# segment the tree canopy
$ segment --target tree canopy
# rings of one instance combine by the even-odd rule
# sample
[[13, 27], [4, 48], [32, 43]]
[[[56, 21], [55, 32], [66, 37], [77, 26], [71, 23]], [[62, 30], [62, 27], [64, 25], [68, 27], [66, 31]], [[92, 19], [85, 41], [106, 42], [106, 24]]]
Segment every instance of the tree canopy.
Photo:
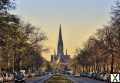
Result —
[[11, 14], [7, 11], [16, 7], [15, 2], [15, 0], [0, 0], [0, 59], [0, 68], [10, 69], [11, 68], [16, 69], [14, 68], [18, 69], [22, 66], [26, 67], [28, 66], [33, 67], [31, 66], [36, 65], [37, 68], [43, 63], [45, 59], [41, 56], [41, 52], [43, 51], [43, 44], [42, 42], [47, 39], [47, 38], [44, 32], [43, 32], [35, 26], [34, 26], [31, 24], [25, 23], [16, 15]]
[[118, 0], [117, 0], [115, 6], [112, 7], [111, 18], [110, 22], [101, 29], [98, 29], [94, 35], [92, 36], [90, 36], [83, 49], [77, 49], [77, 56], [76, 56], [74, 61], [76, 62], [74, 63], [79, 65], [77, 66], [82, 66], [83, 70], [84, 70], [84, 66], [86, 67], [86, 71], [90, 71], [103, 72], [111, 72], [111, 73], [115, 72], [119, 72], [120, 64], [119, 66], [120, 60], [120, 1]]

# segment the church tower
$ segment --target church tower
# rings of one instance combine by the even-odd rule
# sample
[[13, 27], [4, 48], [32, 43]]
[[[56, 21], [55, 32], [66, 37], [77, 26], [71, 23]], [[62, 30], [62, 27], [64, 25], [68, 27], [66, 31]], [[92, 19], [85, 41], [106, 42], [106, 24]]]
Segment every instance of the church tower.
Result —
[[62, 36], [61, 24], [60, 23], [59, 33], [58, 44], [57, 48], [57, 52], [58, 60], [59, 58], [61, 62], [62, 61], [63, 63], [64, 59], [64, 54], [63, 49], [64, 51], [64, 46]]
[[66, 54], [64, 54], [64, 46], [63, 42], [62, 33], [61, 25], [60, 23], [59, 32], [58, 41], [57, 50], [57, 54], [55, 51], [54, 53], [51, 57], [51, 64], [53, 67], [54, 71], [61, 72], [66, 70], [69, 69], [69, 65], [68, 65], [70, 60], [70, 56], [68, 54], [66, 49]]

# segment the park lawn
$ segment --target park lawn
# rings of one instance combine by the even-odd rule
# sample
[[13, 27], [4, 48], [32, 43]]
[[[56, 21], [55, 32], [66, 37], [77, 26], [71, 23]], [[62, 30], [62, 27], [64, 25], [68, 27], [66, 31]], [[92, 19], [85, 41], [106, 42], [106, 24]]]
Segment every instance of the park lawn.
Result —
[[44, 83], [74, 83], [72, 81], [67, 79], [65, 76], [61, 75], [55, 75], [53, 76]]

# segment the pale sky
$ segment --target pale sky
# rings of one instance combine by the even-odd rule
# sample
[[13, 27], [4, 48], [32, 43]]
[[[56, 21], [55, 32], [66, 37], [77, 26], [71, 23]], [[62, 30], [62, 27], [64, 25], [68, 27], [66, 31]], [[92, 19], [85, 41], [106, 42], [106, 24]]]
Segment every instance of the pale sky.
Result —
[[48, 36], [48, 40], [44, 43], [44, 46], [50, 48], [50, 53], [44, 53], [43, 56], [48, 60], [50, 60], [50, 55], [53, 54], [55, 48], [56, 49], [57, 47], [58, 34], [59, 28], [59, 24], [63, 25], [62, 26], [62, 30], [64, 43], [64, 48], [69, 50], [67, 52], [73, 56], [76, 48], [82, 48], [83, 45], [90, 35], [94, 34], [96, 30], [96, 29], [100, 28], [108, 22], [110, 17], [110, 13], [111, 7], [113, 4], [115, 0], [17, 0], [17, 9], [11, 12], [14, 13], [21, 17], [25, 22], [29, 22], [34, 25], [38, 27], [42, 27], [42, 29], [46, 34]]

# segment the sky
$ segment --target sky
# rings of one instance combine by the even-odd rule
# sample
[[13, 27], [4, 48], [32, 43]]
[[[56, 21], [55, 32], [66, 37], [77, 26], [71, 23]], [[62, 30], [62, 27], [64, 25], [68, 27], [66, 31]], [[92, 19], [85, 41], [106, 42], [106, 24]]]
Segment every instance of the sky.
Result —
[[59, 26], [61, 23], [62, 27], [62, 32], [64, 44], [64, 50], [67, 49], [69, 54], [73, 57], [75, 53], [75, 49], [78, 48], [82, 48], [89, 37], [90, 35], [94, 35], [97, 29], [104, 27], [102, 26], [108, 23], [110, 19], [110, 15], [111, 7], [114, 3], [115, 0], [15, 0], [17, 1], [16, 4], [17, 5], [16, 10], [12, 10], [11, 12], [18, 15], [20, 17], [26, 22], [28, 22], [36, 26], [41, 28], [41, 30], [45, 32], [48, 38], [48, 40], [44, 42], [44, 47], [46, 48], [50, 48], [50, 52], [44, 53], [43, 52], [43, 57], [44, 57], [48, 60], [50, 60], [50, 55], [54, 53], [54, 48], [56, 51], [58, 38]]

